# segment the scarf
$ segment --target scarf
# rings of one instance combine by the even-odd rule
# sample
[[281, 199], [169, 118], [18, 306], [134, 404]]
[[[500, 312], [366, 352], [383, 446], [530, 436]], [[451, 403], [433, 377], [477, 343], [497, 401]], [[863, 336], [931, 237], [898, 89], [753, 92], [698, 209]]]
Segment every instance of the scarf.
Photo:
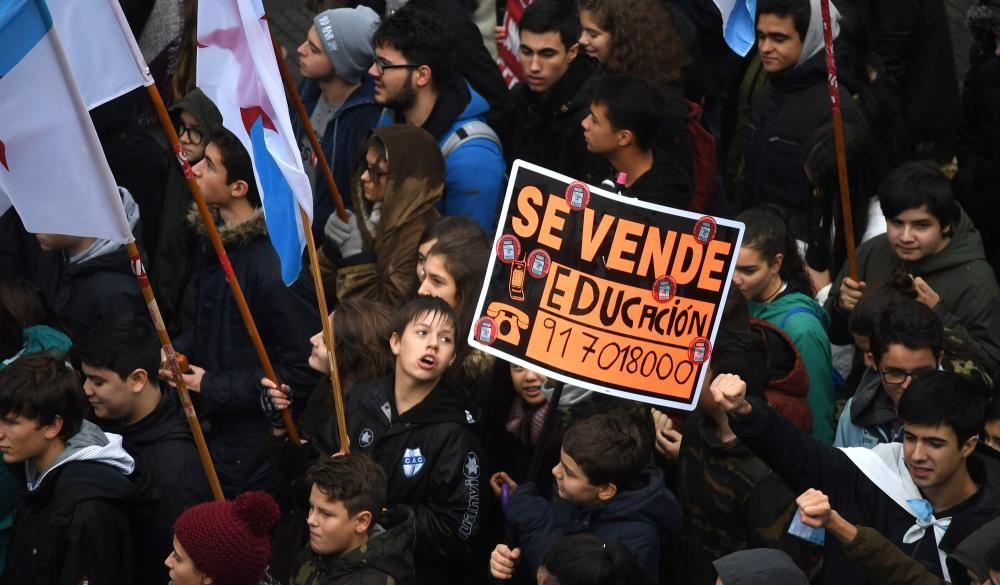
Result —
[[506, 429], [523, 443], [527, 445], [536, 445], [540, 438], [546, 414], [551, 403], [547, 402], [537, 407], [533, 407], [517, 397], [513, 402], [506, 426]]

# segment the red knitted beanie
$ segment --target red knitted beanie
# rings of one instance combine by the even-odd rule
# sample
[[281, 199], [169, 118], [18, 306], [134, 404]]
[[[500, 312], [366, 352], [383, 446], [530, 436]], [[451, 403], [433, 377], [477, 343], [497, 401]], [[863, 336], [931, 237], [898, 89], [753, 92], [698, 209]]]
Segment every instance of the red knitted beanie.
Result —
[[239, 495], [234, 502], [213, 502], [197, 505], [185, 511], [177, 520], [174, 527], [175, 536], [192, 560], [196, 568], [207, 575], [218, 585], [256, 585], [264, 576], [270, 556], [270, 532], [280, 516], [279, 508], [271, 496], [263, 492], [249, 492]]

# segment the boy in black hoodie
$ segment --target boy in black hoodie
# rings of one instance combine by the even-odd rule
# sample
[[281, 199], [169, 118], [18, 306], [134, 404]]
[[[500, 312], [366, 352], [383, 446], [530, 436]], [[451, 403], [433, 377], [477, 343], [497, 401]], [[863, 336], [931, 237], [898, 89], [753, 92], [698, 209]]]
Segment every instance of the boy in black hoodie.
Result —
[[667, 150], [653, 146], [664, 124], [664, 115], [668, 108], [667, 97], [649, 80], [622, 75], [606, 75], [594, 82], [589, 115], [581, 122], [588, 151], [606, 158], [618, 176], [625, 174], [623, 184], [618, 186], [622, 194], [648, 202], [686, 210], [691, 202], [692, 186], [687, 171]]
[[503, 484], [507, 484], [512, 493], [505, 515], [521, 546], [513, 549], [504, 544], [498, 545], [491, 554], [490, 567], [492, 577], [502, 580], [512, 578], [514, 566], [523, 553], [532, 575], [537, 571], [546, 552], [564, 535], [582, 532], [593, 534], [604, 541], [622, 543], [632, 552], [650, 578], [657, 582], [669, 559], [662, 558], [663, 552], [672, 550], [680, 528], [680, 509], [672, 493], [666, 488], [661, 471], [647, 462], [651, 460], [650, 444], [642, 439], [637, 428], [627, 418], [601, 414], [582, 420], [568, 430], [563, 439], [559, 463], [551, 470], [556, 481], [559, 498], [552, 502], [538, 495], [538, 489], [532, 482], [519, 486], [504, 472], [495, 473], [489, 480], [494, 493], [500, 496]]
[[[455, 359], [457, 317], [448, 304], [439, 298], [421, 296], [397, 310], [389, 347], [396, 356], [394, 376], [356, 384], [346, 398], [347, 433], [352, 453], [366, 453], [382, 467], [388, 477], [388, 503], [409, 505], [414, 511], [417, 538], [414, 553], [418, 583], [436, 584], [465, 583], [468, 577], [463, 562], [455, 561], [470, 556], [472, 540], [479, 532], [481, 448], [473, 430], [476, 408], [464, 395], [448, 386], [443, 377]], [[311, 441], [323, 459], [341, 450], [335, 416]], [[297, 465], [291, 458], [315, 460], [316, 451], [291, 447], [285, 441], [282, 465], [287, 469]], [[289, 407], [285, 392], [271, 388], [269, 394], [277, 410]], [[284, 429], [275, 427], [274, 436], [284, 436]], [[264, 386], [274, 386], [263, 379]]]
[[414, 570], [412, 552], [415, 537], [414, 514], [406, 507], [384, 510], [387, 489], [385, 472], [365, 454], [348, 454], [343, 456], [324, 459], [310, 469], [306, 479], [312, 483], [308, 519], [309, 545], [300, 553], [290, 585], [361, 585], [392, 584], [407, 585], [413, 582]]
[[136, 495], [136, 487], [128, 477], [134, 469], [134, 460], [121, 448], [121, 436], [104, 434], [97, 426], [81, 419], [84, 405], [78, 375], [63, 361], [45, 354], [35, 354], [22, 357], [0, 371], [0, 451], [6, 464], [22, 464], [28, 489], [19, 496], [7, 551], [6, 571], [0, 581], [5, 585], [56, 585], [86, 583], [93, 585], [117, 585], [133, 583], [131, 533], [125, 507]]
[[104, 431], [122, 436], [122, 446], [136, 461], [136, 476], [155, 490], [156, 502], [142, 518], [144, 531], [136, 536], [137, 575], [142, 583], [164, 584], [169, 581], [168, 572], [161, 560], [172, 551], [173, 524], [185, 509], [213, 498], [192, 435], [176, 393], [168, 384], [160, 385], [157, 376], [160, 357], [160, 342], [149, 319], [123, 318], [100, 324], [88, 333], [75, 348], [85, 377], [83, 388], [91, 407], [94, 420]]

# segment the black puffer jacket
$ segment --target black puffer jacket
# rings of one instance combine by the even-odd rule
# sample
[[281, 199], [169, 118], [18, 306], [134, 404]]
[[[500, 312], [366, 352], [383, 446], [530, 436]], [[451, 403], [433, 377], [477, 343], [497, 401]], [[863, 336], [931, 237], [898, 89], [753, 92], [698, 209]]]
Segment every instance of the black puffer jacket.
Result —
[[[430, 584], [465, 583], [468, 576], [461, 560], [470, 554], [470, 542], [478, 533], [480, 521], [479, 516], [485, 482], [481, 472], [483, 451], [473, 430], [475, 406], [458, 392], [441, 383], [419, 404], [401, 415], [396, 414], [393, 377], [354, 386], [348, 397], [346, 408], [348, 430], [352, 451], [366, 453], [382, 466], [388, 477], [388, 503], [411, 506], [415, 512], [417, 541], [414, 554], [419, 582]], [[339, 451], [335, 417], [314, 441], [323, 454]]]
[[[802, 240], [808, 236], [810, 185], [803, 169], [805, 158], [805, 147], [813, 133], [831, 120], [831, 113], [824, 53], [820, 51], [797, 67], [770, 76], [754, 98], [745, 147], [746, 173], [740, 207], [745, 210], [765, 202], [778, 204], [788, 211], [792, 231]], [[863, 116], [846, 89], [840, 86], [840, 97], [844, 122], [864, 125]]]
[[543, 96], [531, 90], [527, 83], [520, 83], [512, 89], [504, 115], [501, 135], [503, 150], [508, 166], [516, 159], [522, 159], [577, 179], [586, 180], [593, 174], [601, 175], [607, 166], [605, 159], [587, 152], [581, 122], [590, 112], [590, 81], [598, 66], [592, 59], [579, 55], [570, 65], [563, 77]]
[[[214, 250], [203, 237], [195, 263], [197, 282], [197, 301], [194, 325], [191, 330], [176, 339], [175, 346], [189, 358], [191, 364], [205, 369], [200, 390], [207, 422], [206, 439], [224, 491], [229, 498], [249, 489], [267, 489], [273, 486], [265, 445], [269, 425], [260, 407], [262, 368]], [[258, 210], [253, 217], [234, 227], [221, 226], [219, 231], [235, 275], [241, 287], [279, 381], [293, 387], [297, 412], [306, 401], [319, 375], [308, 366], [309, 338], [322, 327], [311, 286], [303, 286], [304, 277], [288, 288], [282, 281], [279, 260], [268, 238], [262, 210]]]
[[411, 585], [414, 580], [413, 550], [416, 536], [414, 515], [411, 509], [404, 506], [397, 506], [381, 514], [378, 525], [372, 529], [366, 543], [359, 548], [342, 555], [317, 555], [307, 545], [300, 555], [290, 585]]

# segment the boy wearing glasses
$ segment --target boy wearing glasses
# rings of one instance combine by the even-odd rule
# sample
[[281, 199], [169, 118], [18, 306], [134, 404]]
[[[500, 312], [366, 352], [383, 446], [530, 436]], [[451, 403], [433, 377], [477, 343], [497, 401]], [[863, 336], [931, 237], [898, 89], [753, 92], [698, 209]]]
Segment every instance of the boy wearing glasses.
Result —
[[866, 337], [865, 362], [869, 366], [854, 396], [847, 401], [838, 424], [833, 445], [837, 447], [873, 447], [880, 444], [898, 441], [902, 427], [897, 411], [900, 399], [915, 377], [938, 369], [943, 356], [944, 330], [942, 323], [932, 310], [916, 300], [908, 299], [886, 306], [874, 319], [872, 330]]
[[[151, 283], [154, 288], [163, 318], [172, 335], [177, 335], [193, 321], [193, 303], [184, 301], [191, 296], [185, 294], [191, 279], [191, 269], [197, 238], [187, 222], [187, 213], [194, 201], [186, 180], [178, 165], [171, 162], [160, 219], [160, 239], [148, 267]], [[196, 88], [170, 107], [182, 153], [192, 167], [203, 159], [209, 132], [213, 127], [222, 125], [222, 116], [216, 107], [200, 89]]]
[[420, 127], [428, 131], [437, 141], [445, 160], [446, 172], [444, 194], [436, 207], [445, 215], [462, 215], [474, 220], [488, 233], [493, 233], [504, 186], [506, 166], [497, 134], [485, 123], [491, 106], [455, 69], [457, 59], [467, 59], [465, 55], [456, 55], [454, 36], [437, 15], [411, 4], [399, 9], [383, 20], [374, 35], [375, 59], [368, 72], [375, 79], [375, 101], [385, 108], [378, 124], [381, 128], [396, 123]]

